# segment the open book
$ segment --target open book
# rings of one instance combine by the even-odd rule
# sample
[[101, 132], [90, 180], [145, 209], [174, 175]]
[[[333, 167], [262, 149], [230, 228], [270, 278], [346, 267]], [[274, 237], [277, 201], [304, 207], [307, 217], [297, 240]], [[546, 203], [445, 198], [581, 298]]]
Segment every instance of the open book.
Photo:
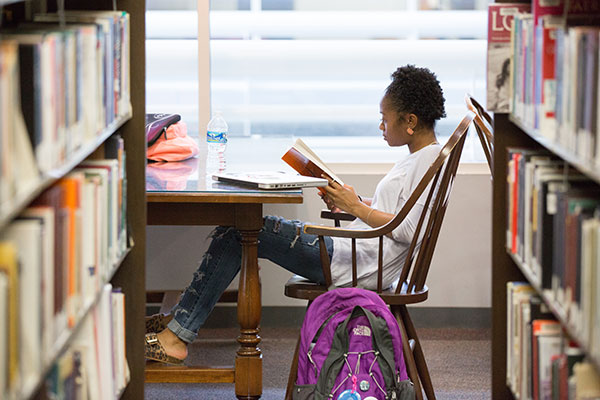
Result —
[[325, 164], [301, 139], [297, 139], [293, 146], [282, 156], [282, 160], [288, 164], [300, 174], [305, 176], [321, 178], [324, 173], [326, 175], [343, 186], [344, 185], [343, 181], [328, 168]]

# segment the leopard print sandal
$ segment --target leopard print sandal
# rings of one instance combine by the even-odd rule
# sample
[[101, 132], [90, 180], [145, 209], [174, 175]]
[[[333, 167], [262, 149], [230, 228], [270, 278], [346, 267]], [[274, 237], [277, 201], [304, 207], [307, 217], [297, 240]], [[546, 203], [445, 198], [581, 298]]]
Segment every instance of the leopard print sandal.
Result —
[[145, 335], [145, 358], [148, 360], [157, 361], [162, 363], [179, 365], [183, 364], [184, 360], [180, 359], [167, 355], [165, 349], [159, 341], [155, 333], [150, 333]]
[[167, 315], [159, 313], [160, 314], [155, 314], [150, 317], [146, 317], [145, 324], [145, 333], [157, 333], [161, 332], [166, 329], [168, 324], [172, 319], [172, 315]]

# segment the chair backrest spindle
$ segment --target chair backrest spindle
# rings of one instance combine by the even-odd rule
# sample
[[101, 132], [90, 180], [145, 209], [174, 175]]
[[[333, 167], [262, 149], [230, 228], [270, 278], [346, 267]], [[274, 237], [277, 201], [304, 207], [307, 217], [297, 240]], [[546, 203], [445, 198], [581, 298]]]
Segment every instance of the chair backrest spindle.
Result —
[[358, 283], [357, 272], [356, 248], [356, 239], [352, 237], [352, 287], [356, 287]]
[[377, 287], [377, 292], [380, 293], [382, 292], [383, 280], [383, 245], [384, 241], [383, 240], [384, 236], [383, 235], [379, 237], [379, 241], [378, 262]]
[[494, 142], [492, 123], [492, 119], [491, 117], [480, 103], [476, 101], [473, 97], [467, 94], [465, 97], [465, 101], [467, 108], [475, 114], [474, 125], [480, 141], [493, 178], [493, 164]]

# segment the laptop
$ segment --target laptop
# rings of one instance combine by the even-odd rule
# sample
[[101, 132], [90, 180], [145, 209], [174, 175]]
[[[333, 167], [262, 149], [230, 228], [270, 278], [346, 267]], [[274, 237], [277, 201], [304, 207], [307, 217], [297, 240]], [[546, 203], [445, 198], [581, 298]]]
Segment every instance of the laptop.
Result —
[[328, 182], [326, 179], [310, 177], [300, 175], [281, 171], [260, 171], [258, 172], [229, 172], [217, 173], [212, 175], [213, 179], [221, 182], [237, 184], [254, 188], [271, 190], [272, 189], [292, 189], [308, 187], [322, 187], [327, 186]]

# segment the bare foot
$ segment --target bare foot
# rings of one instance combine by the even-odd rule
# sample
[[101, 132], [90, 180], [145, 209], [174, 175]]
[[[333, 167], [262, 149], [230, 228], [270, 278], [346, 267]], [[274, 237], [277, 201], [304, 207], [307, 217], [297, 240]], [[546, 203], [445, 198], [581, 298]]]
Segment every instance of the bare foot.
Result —
[[178, 338], [172, 331], [167, 328], [161, 332], [157, 333], [157, 337], [159, 341], [164, 348], [167, 355], [183, 360], [188, 356], [187, 344]]

